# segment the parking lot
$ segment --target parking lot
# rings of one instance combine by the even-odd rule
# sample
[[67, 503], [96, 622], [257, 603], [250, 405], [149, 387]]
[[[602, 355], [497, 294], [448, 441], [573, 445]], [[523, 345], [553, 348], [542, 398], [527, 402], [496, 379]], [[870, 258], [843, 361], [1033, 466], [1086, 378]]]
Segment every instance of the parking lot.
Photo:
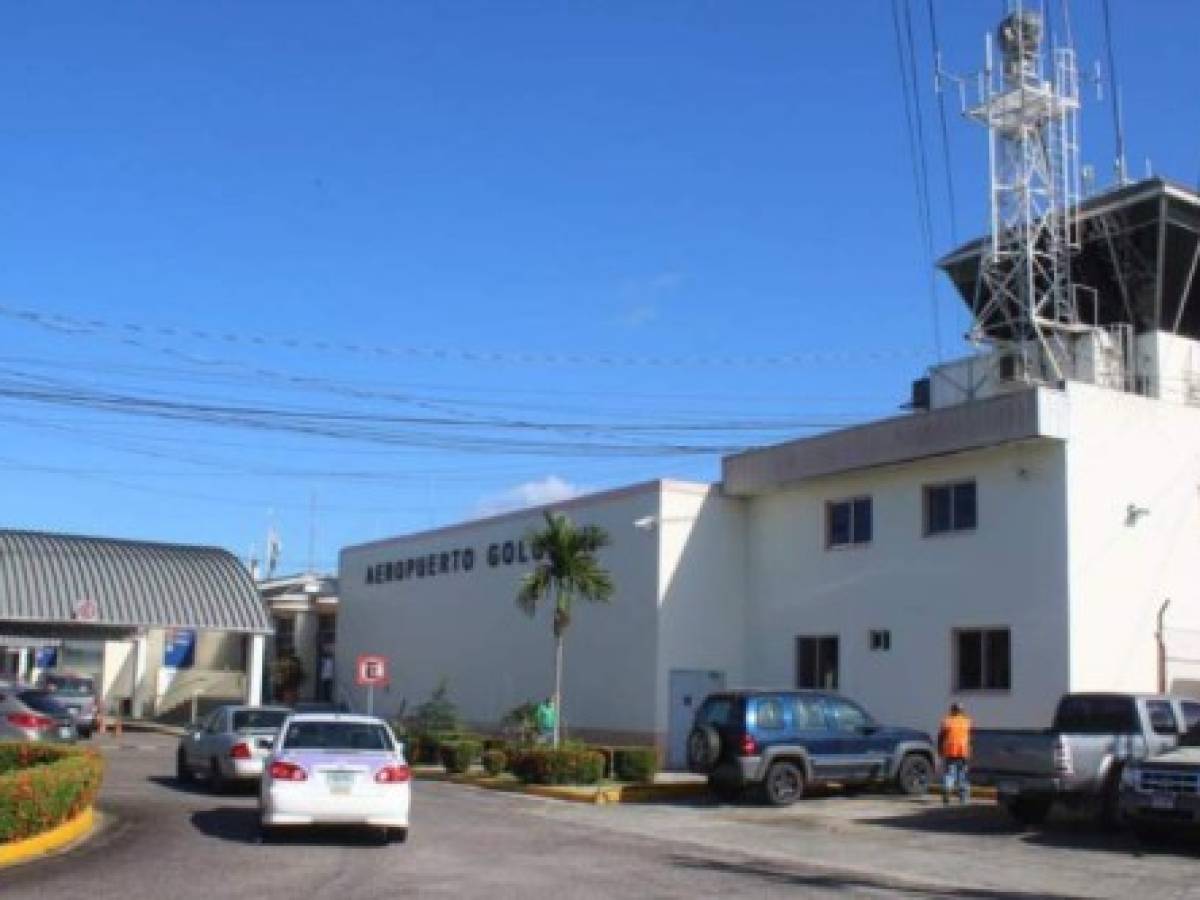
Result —
[[417, 783], [414, 794], [413, 833], [408, 845], [378, 846], [370, 835], [317, 831], [263, 846], [256, 841], [254, 794], [210, 795], [203, 787], [180, 789], [171, 775], [174, 740], [154, 733], [97, 740], [110, 763], [102, 804], [106, 824], [92, 840], [58, 857], [0, 873], [0, 894], [7, 898], [219, 897], [223, 896], [379, 898], [413, 894], [441, 896], [795, 896], [1016, 897], [1185, 896], [1194, 892], [1195, 846], [1182, 840], [1148, 848], [1129, 835], [1100, 833], [1086, 823], [1059, 818], [1042, 831], [1018, 832], [989, 804], [945, 809], [938, 800], [866, 794], [813, 797], [789, 809], [693, 802], [670, 805], [588, 806], [439, 783]]

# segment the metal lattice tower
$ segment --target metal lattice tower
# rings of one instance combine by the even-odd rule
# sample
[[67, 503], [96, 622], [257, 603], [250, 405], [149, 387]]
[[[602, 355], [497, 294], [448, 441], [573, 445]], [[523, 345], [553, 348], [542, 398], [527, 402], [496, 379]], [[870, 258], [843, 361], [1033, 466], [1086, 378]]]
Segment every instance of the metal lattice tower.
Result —
[[1088, 328], [1082, 324], [1070, 281], [1070, 257], [1079, 247], [1078, 206], [1080, 194], [1078, 121], [1079, 85], [1073, 48], [1055, 48], [1050, 55], [1054, 81], [1046, 80], [1042, 16], [1023, 8], [1018, 0], [996, 30], [1002, 64], [994, 66], [992, 35], [988, 35], [986, 68], [979, 78], [979, 103], [966, 109], [968, 117], [984, 125], [989, 133], [991, 232], [984, 249], [970, 338], [1007, 349], [1023, 359], [1023, 371], [1061, 378], [1069, 367], [1069, 336]]

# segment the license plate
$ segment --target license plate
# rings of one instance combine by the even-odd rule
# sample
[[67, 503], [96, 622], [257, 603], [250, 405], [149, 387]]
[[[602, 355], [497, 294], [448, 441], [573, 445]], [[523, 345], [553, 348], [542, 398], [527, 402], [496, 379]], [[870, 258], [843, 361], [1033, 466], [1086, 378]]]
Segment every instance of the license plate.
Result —
[[1174, 810], [1176, 803], [1176, 797], [1171, 794], [1159, 793], [1151, 795], [1151, 808], [1158, 810]]
[[1018, 783], [1010, 781], [1001, 781], [996, 786], [997, 792], [1001, 794], [1010, 795], [1018, 794], [1021, 791]]
[[351, 772], [330, 772], [326, 774], [327, 784], [331, 793], [336, 794], [348, 794], [352, 787], [354, 780], [354, 774]]
[[74, 737], [74, 727], [61, 727], [59, 730], [59, 735], [60, 739], [68, 740]]

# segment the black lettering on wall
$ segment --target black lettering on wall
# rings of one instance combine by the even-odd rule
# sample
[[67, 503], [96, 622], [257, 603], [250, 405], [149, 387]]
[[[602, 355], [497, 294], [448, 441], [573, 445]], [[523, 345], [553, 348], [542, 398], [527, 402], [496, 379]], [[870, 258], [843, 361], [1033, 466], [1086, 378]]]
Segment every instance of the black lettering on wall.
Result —
[[466, 571], [471, 571], [474, 564], [474, 551], [472, 548], [468, 548], [463, 551], [463, 569]]
[[502, 556], [504, 564], [509, 565], [513, 563], [515, 555], [515, 544], [511, 541], [506, 541], [503, 546]]
[[498, 544], [492, 544], [488, 546], [487, 557], [487, 561], [490, 566], [494, 567], [498, 565], [500, 561], [500, 548]]

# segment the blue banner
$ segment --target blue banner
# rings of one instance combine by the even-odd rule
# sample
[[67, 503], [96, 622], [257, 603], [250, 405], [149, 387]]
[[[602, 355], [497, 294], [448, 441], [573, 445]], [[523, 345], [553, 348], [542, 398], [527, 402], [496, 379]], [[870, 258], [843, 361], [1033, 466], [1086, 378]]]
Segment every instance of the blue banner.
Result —
[[35, 667], [41, 669], [47, 669], [56, 667], [58, 660], [58, 648], [55, 646], [45, 646], [37, 649], [35, 657]]
[[196, 637], [196, 631], [192, 629], [172, 629], [167, 631], [164, 647], [163, 666], [170, 668], [188, 668], [193, 667]]

